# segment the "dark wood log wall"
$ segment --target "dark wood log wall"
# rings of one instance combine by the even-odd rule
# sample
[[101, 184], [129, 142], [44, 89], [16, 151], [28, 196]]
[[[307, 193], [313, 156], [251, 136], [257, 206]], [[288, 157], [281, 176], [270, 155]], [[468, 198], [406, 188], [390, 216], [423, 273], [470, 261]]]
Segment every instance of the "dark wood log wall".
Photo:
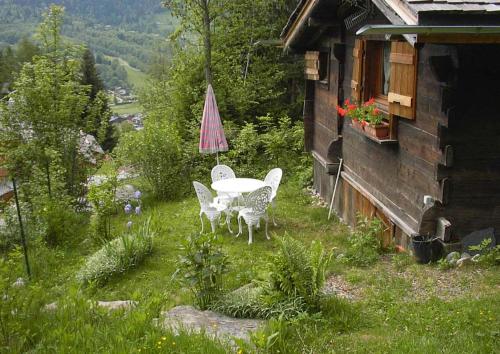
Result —
[[[406, 227], [395, 225], [393, 237], [403, 239], [403, 233], [435, 232], [435, 219], [442, 215], [451, 222], [453, 239], [458, 239], [475, 230], [490, 227], [500, 231], [500, 46], [486, 45], [450, 45], [426, 44], [418, 49], [418, 60], [416, 105], [416, 116], [414, 120], [398, 118], [398, 143], [393, 145], [379, 145], [351, 128], [349, 118], [345, 119], [341, 128], [340, 147], [344, 161], [344, 169], [357, 187], [371, 194], [370, 198], [375, 198]], [[315, 162], [315, 185], [325, 199], [329, 199], [333, 188], [333, 177], [321, 164], [319, 160], [337, 162], [328, 147], [339, 138], [338, 120], [335, 105], [351, 92], [352, 55], [356, 29], [346, 33], [342, 42], [345, 46], [345, 57], [341, 64], [332, 54], [330, 58], [329, 83], [310, 82], [308, 87], [311, 92], [307, 117], [309, 148], [322, 157]], [[360, 198], [352, 183], [342, 180], [338, 199], [335, 204], [340, 215], [350, 224], [354, 224], [356, 210], [361, 204], [355, 201]], [[429, 195], [436, 200], [435, 212], [424, 214], [423, 197]], [[429, 215], [433, 215], [431, 221], [423, 220]], [[323, 43], [333, 39], [324, 37]], [[407, 243], [400, 239], [399, 244]]]
[[339, 64], [331, 52], [332, 47], [329, 40], [323, 45], [328, 47], [330, 51], [329, 72], [329, 78], [327, 83], [323, 83], [318, 81], [315, 82], [314, 94], [315, 100], [314, 99], [313, 138], [313, 150], [326, 160], [329, 160], [328, 152], [328, 148], [331, 142], [338, 139], [338, 121], [336, 107], [338, 100], [338, 86]]
[[453, 82], [448, 84], [452, 99], [448, 106], [449, 121], [448, 128], [443, 128], [442, 144], [453, 147], [453, 161], [450, 167], [445, 169], [450, 185], [448, 199], [444, 206], [445, 217], [452, 223], [452, 235], [456, 238], [460, 238], [473, 231], [494, 226], [497, 235], [500, 231], [500, 45], [460, 45], [456, 47], [458, 58]]
[[[439, 126], [447, 126], [447, 116], [442, 110], [442, 93], [441, 84], [431, 72], [429, 57], [436, 55], [448, 55], [450, 50], [445, 46], [428, 45], [419, 49], [418, 62], [417, 97], [416, 101], [417, 107], [416, 120], [399, 119], [398, 130], [398, 143], [394, 145], [380, 145], [368, 139], [350, 127], [350, 120], [346, 119], [343, 129], [343, 155], [346, 171], [353, 179], [367, 190], [413, 230], [417, 231], [423, 208], [423, 197], [428, 194], [438, 201], [442, 199], [441, 176], [438, 175], [438, 166], [443, 160], [443, 151], [439, 144]], [[351, 55], [355, 38], [353, 33], [347, 33], [346, 38], [345, 78], [343, 82], [343, 88], [347, 93], [350, 88], [352, 65]]]

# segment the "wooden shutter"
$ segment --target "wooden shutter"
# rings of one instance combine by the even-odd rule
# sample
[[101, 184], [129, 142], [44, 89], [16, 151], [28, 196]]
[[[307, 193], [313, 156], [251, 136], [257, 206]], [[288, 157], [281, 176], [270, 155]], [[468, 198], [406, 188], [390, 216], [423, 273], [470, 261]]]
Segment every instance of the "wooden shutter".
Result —
[[363, 71], [364, 45], [364, 41], [359, 39], [355, 39], [355, 45], [353, 51], [353, 68], [351, 82], [351, 98], [353, 102], [358, 103], [361, 101], [361, 97], [363, 77]]
[[319, 58], [320, 52], [318, 51], [307, 51], [305, 55], [305, 76], [307, 80], [312, 80], [316, 81], [319, 80]]
[[417, 53], [416, 49], [406, 42], [392, 42], [391, 46], [390, 63], [391, 61], [390, 83], [388, 96], [389, 108], [390, 113], [404, 118], [415, 119], [416, 97], [417, 63]]

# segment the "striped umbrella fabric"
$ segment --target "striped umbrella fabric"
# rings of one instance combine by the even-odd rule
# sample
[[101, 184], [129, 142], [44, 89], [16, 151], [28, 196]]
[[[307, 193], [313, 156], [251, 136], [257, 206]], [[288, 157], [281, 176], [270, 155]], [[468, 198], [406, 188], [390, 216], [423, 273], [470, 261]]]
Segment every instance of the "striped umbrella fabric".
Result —
[[221, 151], [227, 151], [228, 147], [220, 117], [215, 97], [213, 89], [211, 85], [208, 85], [201, 126], [200, 136], [199, 151], [201, 153], [217, 153]]

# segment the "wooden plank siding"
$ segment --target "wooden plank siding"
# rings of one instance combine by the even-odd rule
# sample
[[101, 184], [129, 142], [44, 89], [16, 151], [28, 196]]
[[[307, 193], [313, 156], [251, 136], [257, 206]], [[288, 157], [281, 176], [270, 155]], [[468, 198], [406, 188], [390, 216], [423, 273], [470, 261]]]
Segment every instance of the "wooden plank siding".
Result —
[[500, 116], [499, 105], [500, 89], [498, 85], [500, 81], [500, 45], [464, 45], [456, 47], [458, 54], [455, 84], [453, 88], [456, 95], [448, 126], [447, 142], [453, 147], [453, 165], [449, 170], [451, 185], [451, 190], [448, 202], [444, 211], [444, 216], [452, 223], [452, 234], [455, 239], [461, 238], [476, 230], [491, 227], [495, 228], [497, 234], [500, 233]]
[[[398, 134], [398, 144], [393, 146], [375, 144], [361, 134], [350, 127], [350, 120], [346, 119], [343, 129], [343, 156], [346, 171], [351, 171], [354, 178], [359, 178], [358, 182], [374, 195], [380, 199], [390, 212], [399, 215], [408, 228], [417, 231], [417, 222], [422, 214], [424, 195], [430, 195], [437, 200], [442, 200], [442, 191], [441, 184], [436, 178], [438, 165], [443, 159], [443, 153], [439, 145], [438, 125], [447, 126], [447, 116], [441, 109], [440, 95], [441, 91], [440, 84], [431, 74], [423, 78], [420, 73], [430, 73], [428, 58], [435, 52], [439, 53], [444, 50], [433, 45], [420, 49], [418, 57], [417, 68], [418, 77], [416, 91], [415, 109], [416, 113], [415, 120], [399, 119]], [[354, 48], [354, 37], [353, 33], [347, 33], [346, 41], [345, 78], [343, 84], [344, 92], [351, 92], [351, 78], [353, 61], [350, 57]], [[348, 195], [338, 207], [351, 209], [355, 210], [359, 206], [345, 204], [351, 199]], [[348, 219], [356, 216], [354, 210], [343, 213]], [[397, 232], [400, 239], [402, 234], [408, 234], [408, 232]], [[352, 224], [353, 220], [345, 220]], [[405, 244], [402, 240], [397, 242]]]
[[[391, 240], [406, 247], [409, 235], [435, 233], [435, 220], [442, 216], [451, 222], [452, 242], [457, 240], [478, 229], [493, 227], [500, 233], [500, 113], [498, 100], [500, 96], [500, 46], [488, 45], [425, 44], [417, 46], [416, 53], [406, 45], [391, 56], [392, 62], [409, 67], [398, 71], [398, 81], [416, 70], [416, 77], [405, 86], [401, 84], [395, 94], [411, 97], [411, 108], [392, 112], [397, 120], [397, 144], [378, 144], [352, 128], [350, 118], [338, 119], [335, 107], [339, 100], [348, 97], [357, 98], [358, 93], [363, 97], [363, 78], [359, 76], [360, 41], [356, 41], [355, 29], [343, 32], [341, 42], [345, 47], [344, 59], [330, 58], [329, 84], [314, 82], [314, 100], [310, 102], [311, 109], [309, 123], [311, 134], [311, 149], [327, 160], [334, 157], [329, 155], [329, 147], [333, 141], [344, 162], [338, 197], [333, 205], [339, 216], [350, 225], [355, 225], [357, 212], [370, 217], [375, 216], [382, 218], [390, 233], [384, 237], [384, 243]], [[316, 158], [314, 169], [315, 187], [324, 199], [329, 200], [333, 187], [334, 178]], [[424, 209], [423, 198], [430, 195], [437, 203]], [[445, 58], [446, 66], [444, 74], [434, 65], [439, 59]], [[380, 24], [385, 21], [378, 15], [370, 21]], [[322, 44], [329, 40], [325, 34], [321, 39]], [[401, 100], [408, 102], [405, 97], [392, 97]], [[365, 40], [385, 40], [371, 37]]]
[[331, 143], [338, 139], [338, 116], [336, 108], [338, 101], [339, 69], [339, 62], [335, 59], [333, 55], [330, 55], [328, 83], [315, 82], [314, 95], [313, 132], [313, 150], [326, 160], [333, 158], [328, 155], [328, 149]]

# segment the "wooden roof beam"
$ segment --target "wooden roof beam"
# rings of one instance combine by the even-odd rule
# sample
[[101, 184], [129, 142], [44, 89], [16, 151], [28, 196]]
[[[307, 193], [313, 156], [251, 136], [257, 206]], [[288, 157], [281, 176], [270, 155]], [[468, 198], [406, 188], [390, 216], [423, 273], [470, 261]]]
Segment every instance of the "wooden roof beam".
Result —
[[319, 0], [310, 0], [304, 5], [296, 19], [290, 28], [285, 35], [283, 39], [284, 44], [285, 48], [292, 47], [295, 38], [303, 31], [304, 27], [307, 23], [313, 11], [319, 3]]

